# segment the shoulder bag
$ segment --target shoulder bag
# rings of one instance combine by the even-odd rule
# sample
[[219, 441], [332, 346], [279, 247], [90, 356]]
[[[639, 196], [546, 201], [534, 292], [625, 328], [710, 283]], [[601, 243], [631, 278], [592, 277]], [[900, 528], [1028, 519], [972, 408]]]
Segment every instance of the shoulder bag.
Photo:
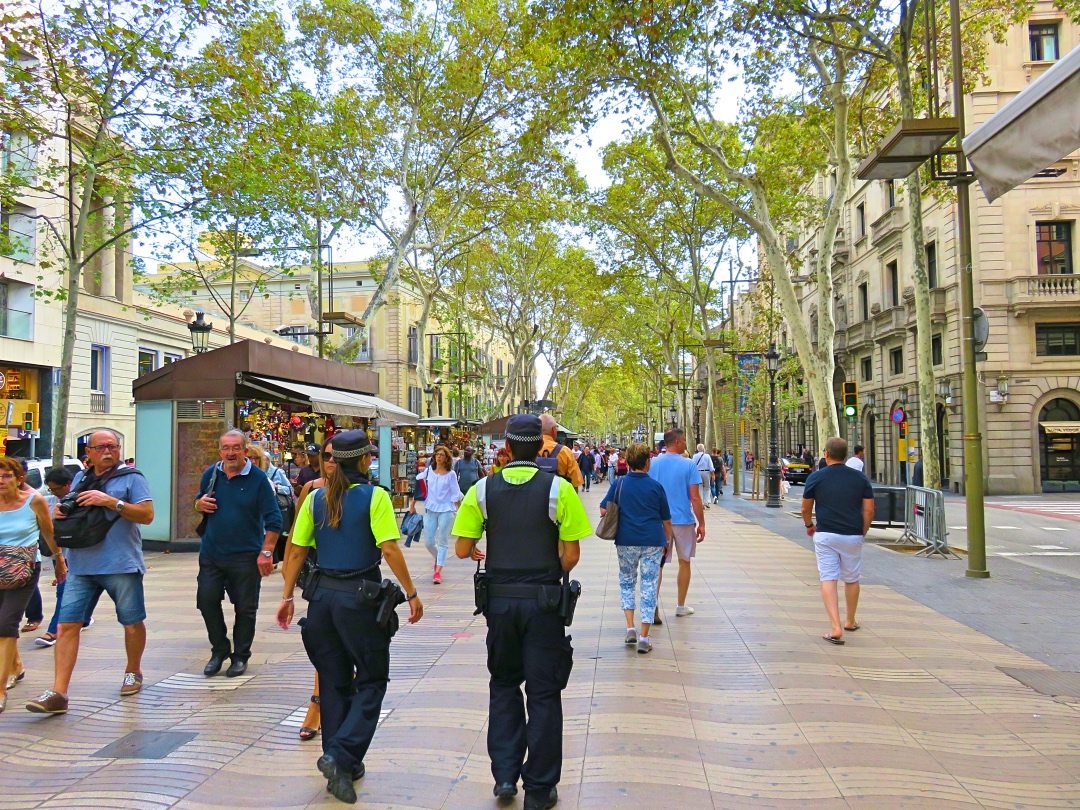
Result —
[[0, 545], [0, 590], [12, 590], [25, 587], [32, 579], [36, 561], [37, 546], [26, 546]]
[[[204, 512], [200, 521], [195, 530], [196, 535], [201, 538], [204, 536], [207, 526], [209, 514]], [[215, 463], [207, 492], [203, 494], [213, 496], [215, 489], [218, 467]]]
[[[110, 508], [95, 506], [79, 506], [67, 516], [54, 522], [54, 539], [58, 546], [71, 549], [80, 549], [95, 546], [102, 542], [113, 525], [121, 516]], [[78, 487], [71, 491], [76, 494], [97, 487], [104, 487], [106, 482], [122, 477], [142, 473], [134, 467], [121, 467], [102, 478], [85, 474]]]
[[624, 479], [621, 479], [616, 485], [611, 500], [608, 501], [605, 514], [597, 525], [594, 534], [601, 539], [615, 540], [619, 521], [619, 505], [618, 498], [620, 494]]

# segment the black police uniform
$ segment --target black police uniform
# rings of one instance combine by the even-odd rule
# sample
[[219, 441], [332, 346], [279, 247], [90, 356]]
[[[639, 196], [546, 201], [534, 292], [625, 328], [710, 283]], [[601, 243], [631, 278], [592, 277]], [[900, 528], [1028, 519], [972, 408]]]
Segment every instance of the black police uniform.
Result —
[[362, 604], [357, 595], [360, 580], [382, 581], [379, 565], [382, 557], [370, 525], [370, 509], [374, 486], [363, 484], [351, 487], [344, 496], [341, 521], [337, 529], [325, 524], [326, 503], [323, 489], [311, 493], [318, 563], [302, 633], [303, 644], [319, 676], [324, 753], [332, 756], [343, 771], [358, 773], [375, 732], [389, 677], [390, 634], [376, 623], [376, 605]]
[[[520, 773], [526, 793], [542, 793], [556, 786], [561, 776], [563, 722], [561, 692], [567, 685], [572, 667], [571, 637], [566, 635], [558, 607], [562, 571], [558, 554], [558, 527], [549, 516], [549, 498], [555, 476], [540, 470], [528, 482], [512, 486], [499, 474], [485, 478], [488, 596], [486, 612], [488, 663], [490, 677], [488, 748], [495, 783], [516, 783]], [[527, 701], [523, 702], [521, 686], [524, 681]]]

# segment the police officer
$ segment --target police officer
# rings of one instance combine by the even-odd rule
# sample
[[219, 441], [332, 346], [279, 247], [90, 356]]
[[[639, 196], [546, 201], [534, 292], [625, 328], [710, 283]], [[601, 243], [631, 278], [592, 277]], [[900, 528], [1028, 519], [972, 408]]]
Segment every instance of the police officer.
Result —
[[396, 616], [385, 629], [377, 622], [380, 563], [384, 560], [396, 576], [408, 602], [410, 624], [419, 621], [424, 611], [397, 543], [399, 532], [389, 494], [368, 481], [373, 448], [363, 430], [341, 432], [333, 437], [333, 456], [338, 465], [328, 470], [325, 487], [312, 493], [297, 516], [284, 569], [285, 591], [276, 621], [285, 630], [294, 616], [294, 587], [309, 548], [318, 547], [318, 568], [304, 595], [310, 597], [307, 619], [303, 622], [302, 639], [310, 659], [318, 673], [321, 691], [323, 753], [316, 765], [328, 781], [327, 790], [344, 803], [358, 801], [353, 781], [364, 777], [364, 759], [376, 728], [389, 677], [389, 645], [397, 625]]
[[[535, 461], [542, 443], [541, 422], [536, 415], [515, 415], [509, 419], [505, 433], [512, 461], [498, 473], [480, 480], [465, 496], [453, 526], [456, 556], [482, 560], [486, 553], [476, 548], [477, 540], [486, 529], [487, 618], [487, 664], [490, 672], [488, 746], [497, 799], [507, 801], [516, 794], [519, 775], [524, 783], [526, 810], [545, 810], [557, 804], [562, 760], [562, 690], [566, 687], [572, 666], [571, 638], [566, 636], [559, 606], [564, 571], [568, 572], [579, 562], [579, 540], [592, 534], [589, 519], [572, 483], [538, 468]], [[525, 683], [528, 717], [520, 686]]]

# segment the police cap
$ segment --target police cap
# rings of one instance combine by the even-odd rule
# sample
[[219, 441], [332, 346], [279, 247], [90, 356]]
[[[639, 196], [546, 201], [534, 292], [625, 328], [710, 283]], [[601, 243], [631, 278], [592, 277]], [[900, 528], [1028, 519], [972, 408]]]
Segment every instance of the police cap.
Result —
[[541, 419], [537, 416], [532, 414], [521, 414], [511, 416], [507, 423], [505, 436], [507, 440], [526, 442], [538, 441], [542, 439]]
[[365, 431], [361, 430], [350, 430], [337, 433], [332, 437], [332, 452], [335, 460], [351, 460], [372, 452], [373, 448]]

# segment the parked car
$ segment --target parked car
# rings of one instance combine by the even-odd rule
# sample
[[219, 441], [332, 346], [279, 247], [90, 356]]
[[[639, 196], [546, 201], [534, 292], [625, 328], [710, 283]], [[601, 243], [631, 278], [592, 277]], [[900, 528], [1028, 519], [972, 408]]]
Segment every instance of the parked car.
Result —
[[[49, 494], [44, 485], [44, 478], [46, 474], [53, 466], [51, 458], [38, 458], [34, 459], [26, 459], [28, 469], [27, 476], [27, 484], [34, 489], [39, 491], [43, 494]], [[84, 468], [82, 462], [76, 458], [66, 457], [63, 460], [63, 466], [69, 470], [73, 475]]]
[[784, 457], [780, 459], [782, 475], [784, 479], [793, 484], [804, 484], [806, 480], [812, 471], [810, 465], [801, 459], [796, 457]]

